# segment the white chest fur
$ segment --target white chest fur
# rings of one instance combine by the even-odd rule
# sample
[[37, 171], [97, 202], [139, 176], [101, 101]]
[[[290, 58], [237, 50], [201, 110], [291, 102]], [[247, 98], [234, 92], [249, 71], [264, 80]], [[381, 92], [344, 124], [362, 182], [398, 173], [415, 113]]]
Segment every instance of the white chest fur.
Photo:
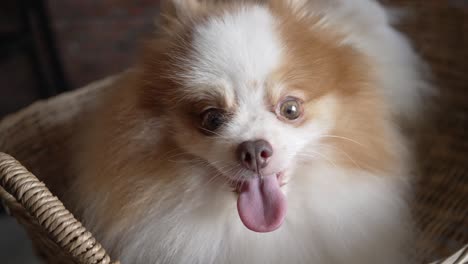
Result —
[[[236, 207], [236, 194], [226, 195], [226, 188], [215, 183], [206, 186], [206, 179], [198, 182], [204, 186], [204, 191], [197, 191], [198, 185], [190, 190], [186, 189], [184, 194], [172, 197], [160, 195], [166, 199], [160, 203], [155, 201], [145, 217], [135, 224], [117, 232], [108, 231], [104, 241], [121, 249], [120, 258], [123, 263], [318, 263], [322, 264], [345, 263], [403, 263], [401, 244], [408, 236], [406, 208], [398, 189], [403, 186], [378, 176], [366, 175], [358, 171], [350, 172], [338, 171], [327, 167], [319, 168], [301, 168], [304, 177], [298, 177], [287, 186], [288, 205], [288, 215], [282, 227], [275, 232], [262, 234], [253, 232], [245, 228], [238, 217]], [[197, 180], [190, 180], [190, 184], [196, 184]]]

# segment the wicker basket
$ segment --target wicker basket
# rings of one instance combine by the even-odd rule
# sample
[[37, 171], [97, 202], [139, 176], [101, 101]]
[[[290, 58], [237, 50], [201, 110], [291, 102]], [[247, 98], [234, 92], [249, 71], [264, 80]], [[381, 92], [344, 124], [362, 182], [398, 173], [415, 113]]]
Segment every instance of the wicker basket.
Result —
[[[0, 152], [0, 197], [7, 212], [14, 216], [26, 230], [38, 254], [49, 263], [107, 264], [112, 262], [102, 247], [91, 234], [73, 216], [64, 206], [61, 201], [50, 193], [49, 188], [60, 197], [60, 193], [66, 190], [66, 183], [64, 175], [68, 168], [69, 154], [74, 146], [70, 143], [75, 131], [81, 124], [80, 120], [93, 105], [93, 98], [100, 92], [104, 91], [112, 82], [112, 77], [74, 92], [57, 97], [48, 101], [39, 102], [14, 115], [7, 117], [0, 122], [0, 151], [9, 153], [9, 155]], [[29, 168], [43, 181], [47, 183], [49, 189], [22, 165], [16, 159], [20, 160], [25, 166]]]

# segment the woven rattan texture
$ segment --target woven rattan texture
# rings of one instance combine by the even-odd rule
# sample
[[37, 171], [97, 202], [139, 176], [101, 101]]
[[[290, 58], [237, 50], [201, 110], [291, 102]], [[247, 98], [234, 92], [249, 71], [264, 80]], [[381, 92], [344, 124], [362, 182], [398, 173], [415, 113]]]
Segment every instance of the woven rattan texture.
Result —
[[[44, 239], [44, 243], [55, 242], [51, 246], [53, 251], [56, 244], [63, 249], [65, 255], [69, 255], [75, 259], [80, 263], [93, 264], [110, 264], [110, 258], [102, 247], [95, 239], [73, 216], [63, 205], [58, 199], [51, 194], [48, 188], [11, 156], [0, 153], [0, 183], [12, 197], [6, 201], [10, 205], [17, 201], [33, 219], [37, 223], [41, 226], [48, 235]], [[57, 257], [55, 252], [51, 257]], [[35, 224], [34, 228], [39, 227]]]
[[401, 29], [413, 39], [416, 48], [429, 63], [434, 74], [434, 80], [440, 90], [440, 95], [437, 101], [435, 114], [431, 113], [433, 120], [433, 127], [428, 128], [420, 135], [423, 143], [420, 156], [421, 174], [417, 186], [417, 198], [414, 210], [418, 224], [422, 232], [418, 242], [418, 252], [425, 262], [451, 255], [468, 243], [468, 62], [468, 1], [448, 0], [387, 0], [394, 7], [404, 7], [410, 15], [402, 21]]
[[[59, 194], [67, 190], [66, 174], [69, 170], [69, 154], [73, 148], [72, 139], [77, 129], [82, 125], [81, 121], [93, 104], [93, 100], [97, 94], [105, 90], [111, 78], [106, 80], [92, 84], [86, 88], [70, 94], [66, 94], [52, 100], [39, 102], [34, 104], [20, 112], [6, 118], [0, 122], [0, 152], [7, 152], [19, 160], [52, 189], [55, 194]], [[57, 200], [25, 169], [8, 156], [0, 155], [0, 182], [8, 191], [11, 195], [0, 187], [0, 197], [4, 201], [12, 215], [25, 227], [39, 255], [46, 259], [48, 263], [109, 263], [109, 259], [102, 248], [94, 239], [63, 207], [61, 203]]]

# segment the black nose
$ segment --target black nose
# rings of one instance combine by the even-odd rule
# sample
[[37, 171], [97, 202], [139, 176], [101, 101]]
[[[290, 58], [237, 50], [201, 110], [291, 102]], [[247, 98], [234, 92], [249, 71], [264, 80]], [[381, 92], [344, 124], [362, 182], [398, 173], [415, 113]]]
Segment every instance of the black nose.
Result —
[[270, 143], [264, 140], [258, 140], [254, 141], [247, 141], [240, 144], [237, 149], [237, 153], [240, 163], [246, 168], [259, 174], [259, 171], [267, 166], [270, 158], [273, 154], [273, 149]]

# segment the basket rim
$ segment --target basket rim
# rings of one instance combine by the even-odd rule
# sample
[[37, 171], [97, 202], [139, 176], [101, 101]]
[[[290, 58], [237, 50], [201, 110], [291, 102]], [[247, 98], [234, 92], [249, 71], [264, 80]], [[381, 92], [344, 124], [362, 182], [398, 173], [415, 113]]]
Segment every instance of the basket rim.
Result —
[[104, 248], [86, 228], [68, 211], [60, 200], [50, 192], [43, 182], [39, 181], [36, 176], [27, 170], [21, 163], [11, 156], [5, 153], [0, 152], [0, 196], [7, 208], [12, 208], [19, 209], [28, 215], [48, 236], [53, 242], [77, 263], [90, 264], [94, 263], [107, 264], [119, 264], [120, 262], [112, 262], [110, 257]]

